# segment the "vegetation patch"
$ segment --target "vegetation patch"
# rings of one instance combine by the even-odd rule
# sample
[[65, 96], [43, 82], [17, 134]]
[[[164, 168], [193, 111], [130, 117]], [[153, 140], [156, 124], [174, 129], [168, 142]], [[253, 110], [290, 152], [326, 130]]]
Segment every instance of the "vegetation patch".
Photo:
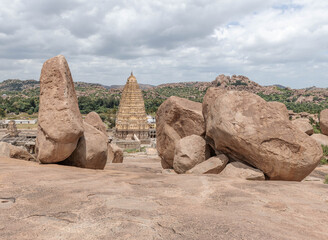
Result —
[[140, 148], [129, 149], [125, 149], [124, 152], [131, 153], [145, 152], [146, 151], [146, 147], [142, 147], [139, 149]]

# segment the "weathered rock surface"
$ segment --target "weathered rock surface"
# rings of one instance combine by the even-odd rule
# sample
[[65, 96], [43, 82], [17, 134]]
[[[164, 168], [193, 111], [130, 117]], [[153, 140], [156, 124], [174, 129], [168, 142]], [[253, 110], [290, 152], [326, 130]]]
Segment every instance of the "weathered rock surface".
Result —
[[10, 157], [10, 147], [8, 143], [4, 142], [0, 142], [0, 156], [3, 157]]
[[12, 145], [8, 143], [4, 142], [0, 142], [0, 156], [5, 157], [9, 157], [22, 160], [31, 161], [36, 161], [36, 158], [32, 155], [26, 150], [20, 147]]
[[203, 105], [203, 111], [206, 124], [206, 135], [213, 140], [216, 150], [226, 154], [231, 157], [247, 162], [265, 173], [270, 179], [281, 180], [291, 180], [300, 181], [313, 171], [322, 157], [322, 150], [315, 141], [307, 135], [296, 128], [289, 120], [284, 112], [282, 113], [274, 108], [259, 96], [243, 91], [228, 91], [215, 88], [210, 88], [205, 95]]
[[[166, 240], [200, 239], [213, 240], [232, 239], [313, 240], [328, 240], [328, 235], [326, 218], [328, 214], [328, 185], [316, 182], [248, 181], [238, 178], [221, 177], [221, 174], [195, 175], [163, 174], [158, 159], [145, 158], [137, 155], [133, 157], [126, 157], [123, 164], [108, 164], [103, 171], [68, 167], [60, 165], [41, 165], [31, 162], [0, 158], [0, 239], [16, 240], [69, 239], [80, 240], [111, 239]], [[325, 173], [321, 168], [319, 174], [327, 175], [328, 166], [320, 166], [326, 169]]]
[[83, 123], [84, 129], [84, 134], [80, 139], [78, 143], [77, 147], [70, 157], [61, 163], [67, 165], [85, 168], [96, 169], [102, 169], [105, 167], [107, 160], [107, 156], [108, 152], [107, 148], [108, 140], [107, 135], [85, 122]]
[[122, 163], [123, 161], [123, 150], [115, 144], [108, 144], [108, 162], [113, 163]]
[[204, 119], [202, 113], [202, 107], [201, 103], [194, 102], [189, 100], [173, 96], [162, 103], [157, 112], [156, 119], [157, 150], [162, 160], [162, 164], [163, 168], [173, 168], [173, 163], [175, 147], [176, 141], [180, 140], [180, 139], [194, 134], [199, 136], [204, 134], [205, 130]]
[[184, 173], [198, 164], [204, 161], [210, 157], [210, 151], [209, 147], [206, 142], [201, 136], [196, 135], [192, 135], [183, 138], [177, 141], [175, 148], [175, 153], [174, 157], [173, 166], [174, 170], [178, 173]]
[[64, 160], [72, 154], [76, 147], [79, 139], [83, 133], [83, 127], [82, 118], [79, 109], [73, 82], [67, 62], [64, 56], [60, 55], [46, 61], [43, 66], [40, 78], [40, 100], [38, 120], [38, 130], [36, 143], [37, 147], [37, 158], [42, 163], [56, 163]]
[[325, 145], [328, 146], [328, 136], [327, 136], [323, 134], [314, 134], [310, 136], [312, 137], [310, 138], [313, 138], [321, 147], [321, 145]]
[[229, 160], [224, 154], [220, 154], [220, 155], [212, 157], [203, 162], [202, 162], [186, 172], [186, 173], [197, 174], [217, 174], [221, 172], [225, 167]]
[[100, 131], [107, 135], [106, 128], [106, 126], [100, 117], [96, 112], [89, 112], [91, 113], [87, 114], [84, 120], [84, 122], [85, 122], [94, 127]]
[[227, 165], [220, 174], [222, 176], [233, 178], [240, 178], [248, 180], [265, 180], [265, 177], [262, 171], [259, 170], [246, 165], [246, 164], [239, 162], [234, 162], [227, 164]]
[[13, 158], [22, 160], [31, 161], [36, 161], [36, 158], [26, 150], [20, 147], [9, 144], [10, 146], [10, 157]]
[[322, 133], [326, 135], [328, 135], [328, 109], [325, 109], [320, 112], [320, 128]]
[[306, 118], [299, 118], [291, 121], [294, 126], [295, 126], [301, 131], [307, 134], [308, 135], [312, 135], [314, 131], [312, 125], [310, 124], [308, 119]]

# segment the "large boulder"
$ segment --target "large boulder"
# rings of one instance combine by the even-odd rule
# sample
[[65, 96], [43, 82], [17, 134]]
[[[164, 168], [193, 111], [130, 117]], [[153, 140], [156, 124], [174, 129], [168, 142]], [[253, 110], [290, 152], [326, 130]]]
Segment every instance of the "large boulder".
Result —
[[326, 135], [328, 135], [328, 109], [325, 109], [320, 112], [320, 128], [322, 133]]
[[262, 171], [259, 170], [246, 165], [246, 164], [239, 162], [231, 162], [233, 163], [229, 163], [220, 174], [220, 176], [223, 176], [231, 178], [239, 178], [249, 180], [265, 180], [265, 177]]
[[204, 135], [205, 131], [204, 119], [202, 113], [202, 107], [201, 103], [194, 102], [189, 100], [173, 96], [162, 103], [157, 112], [156, 119], [156, 124], [157, 146], [158, 153], [161, 158], [163, 168], [173, 168], [173, 162], [176, 142], [182, 138], [195, 134], [196, 135]]
[[202, 162], [186, 172], [186, 173], [197, 174], [217, 174], [221, 172], [225, 167], [229, 160], [228, 157], [223, 154], [221, 154], [217, 156], [214, 156]]
[[317, 143], [306, 134], [297, 129], [289, 120], [284, 111], [279, 111], [260, 97], [254, 94], [243, 91], [228, 91], [215, 88], [210, 88], [205, 95], [203, 105], [203, 110], [206, 126], [206, 134], [208, 138], [212, 139], [215, 149], [220, 152], [224, 153], [230, 157], [244, 161], [264, 172], [270, 179], [281, 180], [291, 180], [300, 181], [308, 175], [318, 164], [322, 156], [322, 149]]
[[122, 163], [123, 161], [123, 150], [115, 144], [108, 144], [108, 161], [111, 163]]
[[103, 122], [99, 115], [95, 112], [89, 112], [91, 113], [87, 114], [84, 120], [84, 121], [97, 129], [107, 135], [106, 129], [106, 125]]
[[61, 164], [79, 167], [83, 168], [98, 169], [104, 169], [107, 162], [107, 151], [108, 140], [107, 135], [85, 122], [83, 124], [84, 128], [84, 132], [81, 138], [80, 138], [77, 146], [73, 153], [64, 161]]
[[299, 119], [292, 120], [292, 124], [295, 126], [301, 131], [307, 134], [308, 135], [312, 135], [314, 131], [312, 125], [310, 124], [308, 119], [306, 118], [297, 118]]
[[310, 138], [313, 138], [321, 147], [321, 145], [325, 145], [328, 146], [328, 136], [327, 136], [323, 134], [314, 134], [310, 136], [312, 137]]
[[8, 157], [22, 160], [31, 161], [36, 161], [36, 158], [25, 149], [17, 146], [15, 146], [5, 142], [0, 142], [0, 156], [3, 157]]
[[64, 160], [70, 156], [75, 149], [79, 139], [83, 133], [83, 127], [82, 118], [80, 112], [72, 78], [67, 62], [64, 56], [60, 55], [46, 61], [43, 66], [40, 78], [40, 99], [38, 121], [38, 130], [36, 143], [37, 147], [37, 159], [42, 163], [56, 163]]
[[175, 147], [175, 152], [173, 166], [174, 170], [178, 173], [184, 173], [188, 170], [192, 168], [196, 165], [204, 161], [210, 157], [210, 149], [205, 140], [200, 136], [196, 135], [192, 135], [183, 138], [178, 141]]

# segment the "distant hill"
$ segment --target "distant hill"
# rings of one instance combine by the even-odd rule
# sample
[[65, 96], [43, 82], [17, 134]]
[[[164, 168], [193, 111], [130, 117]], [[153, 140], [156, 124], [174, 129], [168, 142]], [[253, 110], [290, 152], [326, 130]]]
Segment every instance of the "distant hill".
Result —
[[282, 89], [288, 88], [282, 85], [276, 84], [272, 86], [274, 86]]
[[[28, 80], [12, 79], [8, 79], [1, 82], [0, 83], [0, 91], [21, 91], [40, 88], [39, 87], [39, 81], [35, 80]], [[96, 83], [76, 82], [74, 82], [75, 86], [75, 87], [88, 89], [88, 88], [109, 89], [123, 89], [124, 85], [114, 85], [108, 86]], [[149, 89], [156, 86], [153, 85], [145, 84], [139, 84], [139, 85], [142, 90]]]
[[[144, 96], [146, 111], [153, 114], [164, 100], [171, 96], [177, 96], [198, 102], [202, 102], [204, 95], [209, 87], [216, 87], [230, 90], [247, 91], [258, 95], [268, 101], [278, 101], [284, 103], [288, 109], [298, 112], [306, 111], [313, 113], [317, 113], [324, 108], [328, 108], [328, 90], [323, 88], [318, 88], [314, 87], [303, 89], [291, 89], [282, 85], [262, 86], [244, 76], [231, 75], [233, 76], [220, 75], [210, 82], [183, 82], [162, 84], [157, 86], [146, 84], [139, 84]], [[6, 101], [2, 106], [0, 105], [0, 110], [5, 108], [7, 112], [23, 112], [27, 111], [34, 112], [38, 111], [39, 85], [39, 81], [33, 80], [8, 79], [0, 83], [0, 96]], [[80, 82], [74, 82], [76, 93], [79, 99], [80, 108], [86, 113], [90, 111], [97, 111], [105, 114], [108, 109], [117, 107], [119, 103], [120, 95], [123, 89], [124, 85], [116, 85], [106, 86], [101, 84]], [[35, 103], [29, 103], [32, 97]]]
[[0, 90], [5, 91], [22, 91], [26, 89], [30, 89], [34, 88], [39, 87], [39, 81], [33, 80], [27, 80], [11, 79], [7, 79], [9, 80], [4, 80], [4, 81], [0, 83]]

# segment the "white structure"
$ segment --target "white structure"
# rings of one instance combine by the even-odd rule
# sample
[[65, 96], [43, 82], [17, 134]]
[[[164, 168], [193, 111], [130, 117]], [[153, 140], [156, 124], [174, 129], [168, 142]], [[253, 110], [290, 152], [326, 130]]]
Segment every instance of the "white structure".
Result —
[[155, 117], [153, 117], [149, 115], [148, 114], [147, 119], [148, 124], [152, 124], [156, 123], [156, 121]]
[[[16, 124], [35, 124], [37, 123], [37, 119], [33, 119], [33, 120], [12, 120], [16, 122], [14, 123]], [[3, 123], [6, 124], [7, 124], [11, 121], [13, 121], [11, 120], [3, 120]]]

